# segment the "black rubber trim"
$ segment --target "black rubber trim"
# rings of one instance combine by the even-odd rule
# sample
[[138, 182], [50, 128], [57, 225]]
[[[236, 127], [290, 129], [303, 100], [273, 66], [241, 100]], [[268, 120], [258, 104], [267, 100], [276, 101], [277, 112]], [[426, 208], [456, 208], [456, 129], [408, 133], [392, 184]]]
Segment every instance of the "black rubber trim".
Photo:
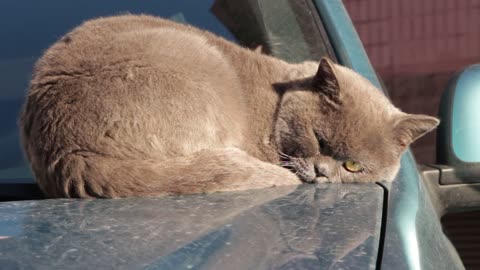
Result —
[[386, 235], [387, 220], [388, 214], [389, 191], [388, 189], [384, 184], [377, 182], [376, 184], [380, 186], [384, 191], [383, 202], [382, 216], [380, 234], [378, 251], [376, 265], [376, 269], [381, 269], [382, 262], [384, 250], [384, 247]]
[[37, 184], [33, 183], [0, 183], [0, 202], [10, 201], [33, 200], [37, 200], [45, 198]]

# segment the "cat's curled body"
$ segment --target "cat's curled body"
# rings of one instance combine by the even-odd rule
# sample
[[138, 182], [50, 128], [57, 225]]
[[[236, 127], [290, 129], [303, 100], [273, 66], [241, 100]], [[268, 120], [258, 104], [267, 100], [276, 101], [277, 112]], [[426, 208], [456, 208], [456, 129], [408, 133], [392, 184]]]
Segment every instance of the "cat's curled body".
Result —
[[[151, 16], [124, 15], [88, 21], [68, 34], [46, 51], [36, 64], [27, 99], [21, 114], [20, 127], [23, 147], [40, 188], [48, 197], [120, 197], [236, 190], [298, 184], [302, 181], [363, 182], [379, 180], [392, 180], [398, 169], [400, 155], [412, 141], [438, 125], [436, 118], [402, 113], [366, 80], [350, 70], [323, 59], [320, 64], [312, 62], [292, 64], [248, 50], [202, 30]], [[345, 160], [354, 160], [363, 167], [355, 173], [345, 169]], [[278, 166], [282, 160], [288, 169]]]

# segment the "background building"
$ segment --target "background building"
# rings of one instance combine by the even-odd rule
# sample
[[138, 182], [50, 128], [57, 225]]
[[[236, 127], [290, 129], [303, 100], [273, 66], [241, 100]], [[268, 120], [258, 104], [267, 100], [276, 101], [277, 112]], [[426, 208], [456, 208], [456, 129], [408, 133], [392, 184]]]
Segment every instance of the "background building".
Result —
[[[452, 74], [471, 64], [480, 63], [480, 32], [478, 28], [480, 24], [480, 1], [474, 0], [343, 0], [376, 70], [383, 80], [389, 91], [393, 103], [406, 112], [437, 115], [440, 98], [442, 92]], [[435, 163], [435, 132], [425, 136], [413, 145], [414, 154], [420, 163]]]

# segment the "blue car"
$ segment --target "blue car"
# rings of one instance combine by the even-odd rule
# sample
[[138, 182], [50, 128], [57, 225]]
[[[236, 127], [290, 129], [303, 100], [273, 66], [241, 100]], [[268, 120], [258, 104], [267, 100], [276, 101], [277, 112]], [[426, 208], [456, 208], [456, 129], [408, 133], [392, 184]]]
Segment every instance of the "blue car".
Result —
[[360, 73], [387, 94], [372, 66], [341, 0], [182, 0], [172, 1], [90, 0], [76, 1], [54, 0], [4, 0], [0, 4], [0, 143], [0, 269], [333, 269], [465, 269], [459, 255], [442, 230], [440, 219], [444, 213], [480, 209], [480, 145], [476, 139], [480, 136], [480, 127], [475, 119], [480, 112], [476, 105], [480, 100], [480, 66], [471, 66], [454, 77], [444, 95], [440, 110], [439, 142], [437, 151], [440, 165], [418, 165], [410, 151], [403, 154], [400, 171], [393, 183], [349, 184], [305, 184], [293, 187], [281, 187], [248, 191], [146, 198], [104, 199], [43, 199], [20, 149], [17, 121], [33, 65], [43, 51], [64, 34], [87, 19], [126, 13], [160, 16], [208, 30], [247, 47], [256, 48], [290, 62], [320, 59], [325, 56]]

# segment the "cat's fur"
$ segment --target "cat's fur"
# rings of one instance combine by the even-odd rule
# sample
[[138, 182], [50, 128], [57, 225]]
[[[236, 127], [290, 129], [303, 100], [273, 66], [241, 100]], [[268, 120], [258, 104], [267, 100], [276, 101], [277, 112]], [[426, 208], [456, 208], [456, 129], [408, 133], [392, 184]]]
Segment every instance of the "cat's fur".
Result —
[[[393, 179], [398, 170], [400, 155], [412, 141], [435, 127], [439, 121], [433, 117], [406, 114], [398, 110], [368, 81], [352, 71], [323, 59], [320, 64], [312, 62], [292, 64], [240, 47], [208, 32], [155, 17], [126, 15], [88, 21], [68, 34], [46, 51], [36, 65], [20, 123], [22, 143], [38, 183], [48, 197], [117, 197], [238, 190], [298, 184], [302, 181], [363, 182]], [[365, 170], [358, 173], [347, 172], [342, 164], [349, 158], [364, 164]], [[282, 160], [291, 170], [278, 166]]]

